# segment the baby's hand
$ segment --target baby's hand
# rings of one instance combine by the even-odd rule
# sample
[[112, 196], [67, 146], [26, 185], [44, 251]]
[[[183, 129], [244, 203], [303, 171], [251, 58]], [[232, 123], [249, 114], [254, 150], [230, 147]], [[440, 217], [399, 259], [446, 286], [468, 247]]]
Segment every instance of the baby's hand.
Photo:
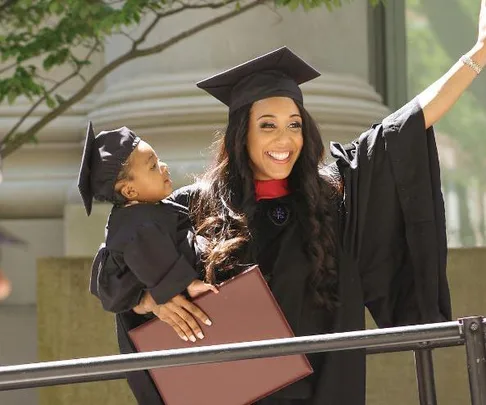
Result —
[[204, 283], [203, 281], [199, 280], [194, 280], [187, 288], [188, 293], [191, 298], [195, 298], [203, 293], [208, 291], [212, 291], [217, 294], [219, 292], [215, 286], [211, 284]]

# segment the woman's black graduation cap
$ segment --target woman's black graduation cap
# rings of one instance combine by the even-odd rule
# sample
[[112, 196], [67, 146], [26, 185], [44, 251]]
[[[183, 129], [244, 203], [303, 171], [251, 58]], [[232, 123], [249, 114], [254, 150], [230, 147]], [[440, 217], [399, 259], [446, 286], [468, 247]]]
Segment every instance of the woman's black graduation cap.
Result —
[[122, 166], [139, 143], [140, 138], [134, 134], [131, 130], [126, 127], [108, 131], [102, 131], [95, 137], [92, 124], [93, 123], [89, 122], [78, 180], [78, 188], [82, 198], [87, 214], [90, 215], [92, 207], [92, 202], [93, 198], [99, 201], [107, 201], [114, 202], [115, 196], [115, 183]]
[[282, 47], [278, 49], [196, 83], [198, 87], [206, 91], [229, 107], [230, 113], [243, 106], [265, 98], [280, 96], [289, 97], [303, 105], [303, 98], [299, 85], [320, 76], [320, 73], [286, 47]]

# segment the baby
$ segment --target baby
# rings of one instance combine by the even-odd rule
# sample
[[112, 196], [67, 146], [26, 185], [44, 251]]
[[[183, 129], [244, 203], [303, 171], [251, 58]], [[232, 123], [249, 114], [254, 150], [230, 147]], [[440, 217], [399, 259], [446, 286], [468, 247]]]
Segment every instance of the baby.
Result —
[[[136, 351], [128, 336], [128, 331], [156, 316], [168, 323], [176, 329], [182, 339], [196, 341], [195, 335], [202, 339], [203, 335], [199, 328], [193, 333], [174, 327], [173, 315], [163, 317], [163, 310], [158, 310], [161, 305], [171, 302], [182, 294], [194, 297], [208, 290], [217, 291], [215, 287], [199, 280], [199, 251], [194, 232], [186, 208], [168, 200], [164, 201], [172, 192], [172, 183], [167, 165], [160, 160], [151, 146], [125, 127], [110, 131], [102, 131], [95, 138], [91, 122], [88, 128], [79, 177], [78, 186], [87, 214], [91, 213], [93, 199], [111, 202], [113, 206], [107, 222], [105, 243], [101, 246], [94, 260], [90, 288], [91, 292], [100, 299], [105, 309], [116, 313], [116, 320], [118, 341], [122, 354]], [[138, 380], [151, 377], [145, 372], [128, 373], [128, 382], [139, 402], [144, 401], [142, 392], [137, 392]], [[182, 309], [188, 309], [189, 301], [179, 297]], [[199, 309], [199, 319], [209, 325], [209, 320]], [[137, 311], [127, 309], [137, 307]]]

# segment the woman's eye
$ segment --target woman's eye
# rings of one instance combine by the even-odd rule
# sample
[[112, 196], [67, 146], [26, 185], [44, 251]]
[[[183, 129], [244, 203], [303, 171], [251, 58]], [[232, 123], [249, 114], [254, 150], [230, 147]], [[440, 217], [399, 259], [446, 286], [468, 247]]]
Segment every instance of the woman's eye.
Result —
[[272, 129], [276, 128], [275, 124], [273, 123], [263, 122], [265, 123], [261, 123], [260, 126], [261, 129]]
[[298, 129], [302, 128], [302, 123], [298, 122], [294, 122], [290, 124], [290, 127], [293, 128], [298, 128]]
[[151, 170], [155, 170], [157, 168], [158, 164], [156, 163], [154, 163], [151, 168]]

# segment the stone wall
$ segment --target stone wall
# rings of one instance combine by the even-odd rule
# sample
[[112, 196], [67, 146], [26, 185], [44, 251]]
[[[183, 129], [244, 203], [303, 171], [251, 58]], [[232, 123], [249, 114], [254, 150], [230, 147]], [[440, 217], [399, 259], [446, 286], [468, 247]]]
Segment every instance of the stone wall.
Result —
[[[114, 318], [112, 314], [104, 312], [98, 300], [88, 292], [89, 279], [91, 260], [71, 258], [39, 259], [37, 289], [38, 299], [37, 303], [38, 313], [38, 355], [39, 361], [61, 360], [102, 355], [117, 354]], [[83, 405], [122, 405], [136, 404], [124, 380], [86, 383], [43, 388], [39, 390], [40, 405], [66, 405], [70, 404]]]
[[[87, 292], [91, 260], [86, 258], [61, 258], [57, 259], [43, 259], [38, 262], [38, 327], [39, 361], [67, 359], [116, 353], [113, 317], [102, 310], [97, 300]], [[372, 405], [406, 405], [418, 403], [413, 357], [411, 352], [397, 354], [375, 355], [369, 357], [368, 370], [368, 403]], [[486, 249], [452, 249], [449, 256], [449, 273], [454, 309], [454, 318], [470, 315], [486, 314], [486, 297], [484, 293], [483, 265], [486, 261]], [[87, 405], [135, 404], [124, 381], [111, 381], [45, 388], [40, 389], [40, 405], [70, 404]], [[438, 400], [441, 405], [455, 405], [469, 402], [467, 375], [464, 347], [436, 350], [434, 354]], [[374, 327], [370, 320], [369, 327]]]

